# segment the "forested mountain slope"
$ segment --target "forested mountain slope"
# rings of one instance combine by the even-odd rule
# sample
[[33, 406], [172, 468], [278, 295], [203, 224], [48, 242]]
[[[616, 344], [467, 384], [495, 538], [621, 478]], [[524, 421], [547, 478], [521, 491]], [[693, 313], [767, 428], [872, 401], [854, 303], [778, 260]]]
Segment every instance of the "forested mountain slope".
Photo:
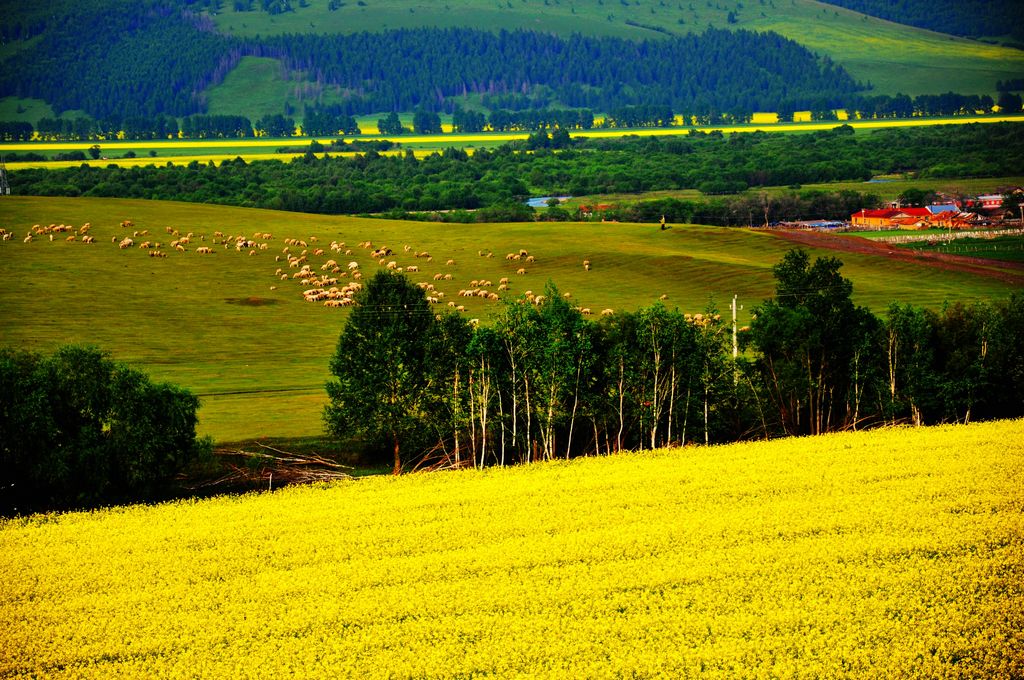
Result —
[[[212, 17], [220, 29], [229, 35], [264, 36], [291, 33], [346, 33], [404, 28], [464, 26], [487, 30], [524, 29], [558, 34], [610, 35], [634, 39], [655, 38], [703, 31], [708, 27], [777, 32], [844, 66], [857, 80], [870, 81], [879, 93], [936, 94], [950, 90], [967, 94], [993, 94], [995, 81], [1019, 77], [1024, 71], [1024, 52], [949, 36], [957, 33], [951, 26], [929, 26], [929, 31], [899, 23], [900, 18], [879, 18], [815, 0], [762, 0], [711, 2], [704, 0], [502, 0], [494, 3], [481, 0], [283, 0], [244, 2], [224, 2]], [[1006, 1], [999, 3], [971, 2], [974, 19], [1004, 32], [1014, 23], [986, 6], [1014, 4]], [[951, 0], [942, 0], [938, 8], [957, 4]], [[215, 4], [217, 0], [199, 0], [193, 7], [206, 2]], [[235, 8], [251, 7], [253, 11], [239, 11]]]
[[[43, 6], [0, 0], [0, 96], [44, 99], [55, 111], [81, 110], [95, 117], [204, 113], [215, 89], [246, 55], [271, 57], [282, 66], [280, 78], [298, 98], [296, 111], [306, 103], [344, 103], [352, 113], [451, 107], [440, 100], [484, 94], [533, 93], [544, 87], [554, 103], [605, 110], [626, 104], [668, 103], [677, 108], [769, 110], [841, 106], [859, 81], [871, 93], [937, 94], [944, 91], [994, 95], [996, 82], [1018, 79], [1024, 71], [1024, 52], [909, 28], [810, 0], [761, 0], [731, 5], [662, 0], [511, 0], [492, 7], [477, 0], [315, 0], [224, 3], [216, 0], [91, 0], [79, 3], [57, 0]], [[251, 114], [250, 88], [242, 86], [234, 110], [217, 113]], [[999, 15], [978, 13], [990, 21]]]
[[[605, 110], [629, 104], [654, 103], [689, 109], [712, 110], [836, 107], [859, 89], [854, 80], [837, 65], [778, 35], [709, 29], [703, 33], [639, 42], [617, 38], [574, 35], [567, 39], [542, 33], [521, 31], [496, 33], [467, 29], [423, 29], [332, 36], [296, 35], [239, 39], [218, 34], [208, 17], [181, 10], [165, 2], [133, 3], [111, 0], [104, 6], [68, 7], [65, 22], [47, 24], [32, 41], [8, 59], [0, 79], [0, 94], [45, 99], [58, 110], [81, 109], [96, 117], [123, 116], [183, 115], [204, 111], [203, 89], [220, 80], [242, 55], [271, 56], [345, 90], [349, 113], [444, 108], [446, 98], [468, 94], [529, 92], [535, 86], [548, 86], [564, 104]], [[33, 33], [31, 25], [17, 24], [21, 35]]]

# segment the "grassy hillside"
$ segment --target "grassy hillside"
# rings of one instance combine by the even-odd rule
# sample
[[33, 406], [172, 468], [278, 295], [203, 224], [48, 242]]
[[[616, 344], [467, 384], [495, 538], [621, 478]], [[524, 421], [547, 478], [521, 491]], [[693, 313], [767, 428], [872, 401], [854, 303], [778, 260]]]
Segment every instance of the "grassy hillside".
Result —
[[[872, 83], [878, 93], [934, 94], [950, 91], [994, 95], [996, 80], [1018, 77], [1024, 72], [1024, 52], [893, 23], [811, 0], [781, 0], [769, 3], [714, 3], [697, 2], [576, 0], [569, 2], [542, 0], [520, 0], [489, 4], [476, 0], [368, 0], [363, 3], [347, 2], [339, 11], [328, 11], [326, 2], [311, 2], [309, 7], [274, 16], [260, 12], [236, 12], [228, 6], [214, 18], [220, 28], [228, 34], [248, 36], [307, 32], [342, 33], [428, 26], [468, 26], [484, 29], [530, 29], [568, 35], [574, 32], [644, 39], [717, 27], [775, 31], [837, 61], [860, 81]], [[730, 11], [737, 23], [728, 23]], [[219, 96], [215, 87], [210, 97]]]
[[0, 521], [0, 567], [6, 578], [0, 597], [0, 675], [63, 677], [149, 676], [462, 677], [491, 674], [503, 677], [727, 677], [808, 675], [814, 677], [1018, 677], [1024, 674], [1024, 609], [1024, 541], [1021, 534], [1024, 421], [1009, 421], [967, 426], [888, 430], [707, 448], [689, 448], [518, 468], [388, 477], [263, 494]]
[[[317, 238], [324, 249], [332, 240], [345, 241], [354, 254], [310, 257], [317, 270], [331, 256], [343, 264], [355, 260], [371, 274], [375, 266], [360, 241], [393, 247], [400, 265], [419, 264], [421, 271], [413, 280], [433, 283], [451, 301], [465, 306], [467, 315], [487, 321], [498, 303], [457, 296], [474, 279], [511, 278], [511, 294], [542, 290], [549, 279], [578, 304], [596, 309], [637, 309], [667, 295], [667, 304], [689, 312], [702, 311], [712, 297], [722, 309], [738, 293], [745, 321], [754, 305], [773, 293], [772, 267], [792, 245], [771, 235], [740, 230], [680, 225], [665, 233], [650, 225], [612, 224], [563, 224], [453, 225], [386, 221], [151, 201], [8, 197], [0, 201], [0, 225], [18, 234], [0, 245], [0, 344], [46, 350], [64, 342], [94, 343], [159, 378], [179, 383], [202, 395], [201, 430], [223, 441], [255, 436], [299, 436], [319, 433], [324, 381], [346, 311], [303, 302], [300, 282], [280, 280], [274, 270], [288, 264], [275, 261], [287, 238]], [[866, 255], [843, 253], [844, 274], [855, 282], [855, 300], [880, 314], [893, 299], [937, 308], [945, 301], [1004, 298], [1014, 287], [997, 280]], [[210, 242], [216, 230], [229, 235], [271, 232], [268, 250], [252, 254], [219, 247], [213, 256], [194, 253], [202, 235]], [[90, 221], [97, 244], [66, 243], [62, 236], [22, 243], [32, 224], [66, 223], [78, 226]], [[168, 258], [151, 258], [140, 248], [119, 249], [110, 240], [144, 228], [151, 233], [135, 239], [161, 241]], [[168, 248], [167, 226], [196, 235], [186, 254]], [[538, 257], [522, 277], [514, 274], [520, 264], [506, 261], [503, 254], [525, 248]], [[402, 251], [404, 245], [434, 255], [430, 263]], [[453, 273], [454, 280], [433, 282], [436, 273]], [[585, 273], [580, 262], [591, 259], [594, 270]], [[126, 218], [136, 223], [130, 230], [118, 226]], [[478, 256], [481, 249], [495, 252], [491, 259]]]

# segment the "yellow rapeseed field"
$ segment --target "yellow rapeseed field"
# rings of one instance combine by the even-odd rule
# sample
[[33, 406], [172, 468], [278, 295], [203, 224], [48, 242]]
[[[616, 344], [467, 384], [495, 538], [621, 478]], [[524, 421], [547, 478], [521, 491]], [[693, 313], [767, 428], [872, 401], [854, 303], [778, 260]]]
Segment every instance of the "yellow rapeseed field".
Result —
[[89, 677], [504, 677], [907, 677], [1022, 677], [1024, 667], [1024, 420], [966, 426], [893, 430], [706, 448], [690, 448], [522, 467], [383, 478], [237, 497], [7, 520], [0, 525], [0, 676]]

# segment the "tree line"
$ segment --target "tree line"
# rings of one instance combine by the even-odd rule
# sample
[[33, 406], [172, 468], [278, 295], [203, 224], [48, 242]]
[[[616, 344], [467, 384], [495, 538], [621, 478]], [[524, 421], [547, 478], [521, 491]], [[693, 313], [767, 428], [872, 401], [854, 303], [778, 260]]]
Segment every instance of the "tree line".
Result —
[[[713, 197], [743, 191], [751, 187], [800, 185], [845, 180], [866, 180], [877, 174], [912, 173], [920, 177], [1008, 177], [1018, 172], [1017, 159], [1024, 157], [1024, 126], [1016, 122], [881, 130], [857, 134], [848, 126], [800, 135], [755, 132], [730, 135], [697, 133], [684, 136], [576, 140], [544, 132], [522, 142], [468, 152], [452, 148], [417, 159], [411, 151], [395, 156], [372, 151], [350, 158], [309, 154], [293, 162], [231, 160], [217, 165], [195, 161], [186, 166], [93, 167], [83, 166], [55, 170], [25, 169], [8, 173], [13, 191], [31, 195], [119, 197], [203, 202], [328, 214], [403, 213], [460, 210], [477, 212], [450, 215], [449, 219], [533, 219], [532, 210], [518, 204], [531, 195], [589, 195], [697, 188], [709, 196], [697, 202], [665, 201], [659, 206], [675, 220], [722, 224], [763, 224], [764, 206]], [[838, 217], [851, 206], [846, 198], [824, 211], [825, 201], [810, 195], [797, 201], [768, 201], [769, 221], [802, 217]]]
[[811, 260], [804, 250], [792, 250], [774, 267], [776, 294], [756, 307], [750, 327], [738, 330], [734, 355], [732, 327], [711, 302], [702, 313], [684, 314], [659, 304], [632, 312], [613, 312], [595, 322], [588, 320], [549, 284], [541, 298], [506, 301], [491, 327], [477, 326], [457, 314], [434, 315], [420, 289], [401, 276], [381, 271], [366, 285], [343, 329], [333, 358], [324, 421], [335, 437], [365, 441], [398, 471], [424, 464], [489, 466], [666, 446], [821, 433], [896, 423], [928, 424], [1024, 415], [1024, 358], [1018, 338], [1024, 330], [1024, 297], [988, 304], [950, 305], [936, 311], [893, 303], [884, 320], [852, 302], [852, 283], [840, 275], [841, 262], [831, 257]]
[[211, 451], [210, 441], [196, 438], [198, 399], [188, 391], [169, 384], [153, 384], [145, 374], [114, 361], [96, 348], [65, 346], [48, 356], [0, 347], [0, 513], [86, 507], [118, 501], [148, 499], [164, 491], [176, 474]]
[[[114, 114], [101, 119], [80, 117], [41, 118], [33, 128], [32, 123], [17, 121], [0, 121], [0, 141], [31, 141], [35, 136], [48, 141], [66, 141], [126, 139], [136, 140], [271, 137], [358, 135], [363, 133], [354, 117], [343, 104], [306, 105], [300, 120], [281, 114], [267, 114], [254, 123], [244, 116], [195, 114], [178, 119], [160, 114], [151, 117]], [[451, 115], [453, 133], [559, 130], [588, 130], [597, 128], [630, 128], [728, 125], [751, 123], [754, 112], [701, 112], [675, 111], [668, 105], [629, 105], [610, 110], [596, 125], [594, 112], [589, 109], [536, 109], [468, 111], [456, 105]], [[928, 116], [971, 116], [993, 112], [996, 106], [1001, 113], [1019, 113], [1022, 108], [1021, 95], [1006, 91], [1001, 93], [997, 105], [990, 96], [960, 95], [952, 92], [940, 95], [858, 97], [853, 116], [865, 119], [909, 118]], [[435, 112], [417, 108], [413, 115], [411, 128], [405, 127], [395, 110], [376, 123], [381, 134], [396, 135], [411, 131], [420, 134], [442, 134], [441, 117]], [[811, 112], [812, 121], [838, 121], [837, 111], [829, 109]], [[780, 122], [792, 121], [798, 116], [792, 111], [782, 111], [778, 113]]]

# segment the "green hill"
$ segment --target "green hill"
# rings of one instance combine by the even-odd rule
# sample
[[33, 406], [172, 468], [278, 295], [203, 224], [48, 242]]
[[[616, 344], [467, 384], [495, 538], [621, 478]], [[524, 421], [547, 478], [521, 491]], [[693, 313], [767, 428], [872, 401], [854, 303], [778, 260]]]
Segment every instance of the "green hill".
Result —
[[[13, 117], [39, 116], [47, 104], [57, 111], [83, 108], [95, 115], [151, 116], [161, 112], [180, 116], [199, 111], [244, 114], [254, 119], [268, 113], [301, 114], [302, 104], [336, 102], [363, 86], [337, 85], [322, 67], [279, 48], [282, 35], [376, 33], [399, 29], [469, 27], [488, 31], [524, 29], [565, 38], [575, 35], [661, 41], [718, 28], [778, 33], [833, 61], [854, 78], [873, 87], [867, 94], [936, 94], [947, 91], [995, 96], [995, 82], [1019, 79], [1024, 72], [1024, 52], [897, 24], [810, 0], [774, 0], [730, 4], [658, 0], [523, 0], [487, 3], [476, 0], [365, 0], [342, 2], [263, 3], [270, 8], [292, 7], [281, 13], [236, 10], [247, 4], [158, 0], [134, 3], [123, 0], [95, 0], [89, 3], [53, 2], [44, 11], [15, 2], [0, 2], [5, 18], [1, 36], [0, 111], [14, 110]], [[795, 57], [760, 53], [776, 49], [750, 39], [749, 50], [730, 48], [737, 67], [755, 57], [792, 66]], [[581, 86], [607, 75], [608, 66], [592, 59], [594, 72], [569, 76]], [[374, 111], [408, 107], [406, 103], [388, 105], [386, 96]], [[491, 76], [495, 88], [501, 92], [507, 75]], [[735, 71], [711, 61], [711, 68], [726, 76]], [[48, 100], [32, 108], [25, 105], [29, 96]], [[831, 98], [832, 91], [811, 83], [811, 89]], [[704, 93], [722, 90], [702, 82], [698, 87]], [[383, 74], [402, 72], [382, 62]], [[407, 85], [395, 83], [397, 102]], [[463, 104], [477, 105], [472, 89]], [[808, 85], [787, 74], [793, 87]], [[577, 96], [575, 105], [596, 107]], [[689, 71], [704, 74], [706, 66], [693, 66]], [[543, 81], [532, 76], [526, 90]], [[443, 72], [428, 78], [441, 84]], [[521, 59], [503, 59], [503, 64], [520, 63]], [[472, 61], [462, 56], [448, 64]], [[752, 106], [766, 106], [747, 97]], [[622, 88], [628, 97], [633, 86]]]
[[1024, 75], [1024, 52], [898, 24], [812, 0], [772, 0], [768, 2], [726, 3], [656, 0], [518, 0], [492, 3], [479, 0], [367, 0], [345, 3], [336, 11], [327, 10], [327, 2], [310, 2], [306, 8], [293, 3], [293, 11], [275, 15], [262, 12], [236, 12], [228, 3], [214, 18], [219, 29], [231, 35], [251, 36], [290, 33], [346, 33], [426, 26], [465, 26], [489, 30], [536, 29], [565, 36], [573, 34], [622, 36], [634, 39], [656, 38], [704, 30], [707, 26], [777, 32], [835, 60], [860, 81], [873, 83], [876, 93], [935, 94], [951, 90], [967, 94], [994, 94], [996, 81]]
[[[331, 256], [343, 263], [357, 260], [368, 273], [377, 267], [358, 243], [366, 240], [395, 249], [399, 264], [418, 264], [421, 271], [414, 280], [432, 283], [448, 300], [465, 306], [467, 315], [487, 321], [499, 303], [457, 295], [475, 279], [511, 278], [510, 296], [543, 289], [550, 279], [579, 306], [634, 310], [666, 296], [665, 304], [690, 312], [703, 311], [711, 298], [724, 310], [735, 293], [745, 307], [740, 323], [745, 323], [753, 306], [773, 294], [772, 268], [792, 244], [773, 235], [737, 229], [685, 226], [662, 232], [652, 225], [534, 223], [458, 225], [377, 220], [155, 201], [6, 197], [0, 200], [0, 223], [17, 237], [0, 245], [0, 308], [8, 322], [0, 325], [0, 344], [46, 350], [67, 342], [94, 343], [154, 375], [192, 389], [203, 398], [200, 428], [223, 442], [258, 436], [304, 436], [318, 433], [328, 365], [347, 311], [304, 302], [301, 283], [274, 274], [288, 263], [275, 260], [288, 238], [305, 239], [313, 251], [312, 235], [323, 249], [333, 240], [346, 242], [353, 255], [331, 254], [309, 257], [316, 270]], [[998, 279], [874, 255], [842, 252], [843, 274], [855, 283], [855, 301], [881, 314], [892, 300], [937, 308], [947, 301], [991, 300], [1006, 297], [1016, 286]], [[218, 246], [214, 255], [197, 255], [195, 247], [211, 243], [217, 230], [227, 235], [272, 232], [268, 250], [250, 254]], [[42, 238], [26, 244], [21, 240], [33, 224], [65, 223], [77, 226], [91, 222], [95, 245]], [[120, 249], [110, 241], [144, 230], [135, 240], [161, 242], [167, 258], [152, 258], [137, 247]], [[538, 256], [523, 276], [503, 255], [523, 248]], [[195, 236], [184, 254], [169, 248], [168, 227]], [[403, 246], [433, 254], [432, 263], [405, 253]], [[452, 281], [434, 281], [434, 274], [452, 273]], [[583, 271], [582, 259], [591, 259], [593, 271]], [[128, 218], [135, 224], [128, 229], [118, 225]]]

